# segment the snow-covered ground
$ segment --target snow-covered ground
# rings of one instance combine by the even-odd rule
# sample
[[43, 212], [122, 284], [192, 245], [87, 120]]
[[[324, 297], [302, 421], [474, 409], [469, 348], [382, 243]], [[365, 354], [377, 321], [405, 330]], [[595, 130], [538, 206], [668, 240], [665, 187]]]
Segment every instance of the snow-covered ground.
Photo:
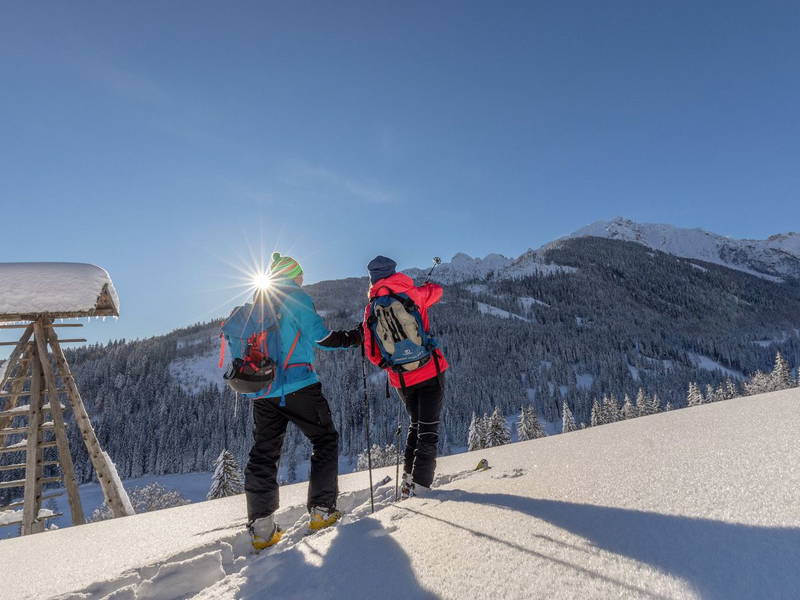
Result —
[[[392, 484], [377, 489], [375, 515], [369, 515], [366, 472], [340, 477], [341, 507], [348, 512], [341, 526], [310, 536], [304, 535], [306, 484], [282, 487], [278, 520], [288, 531], [279, 545], [256, 556], [249, 554], [244, 525], [244, 498], [239, 496], [0, 542], [0, 564], [15, 577], [3, 577], [0, 597], [9, 599], [78, 598], [150, 599], [363, 598], [701, 598], [717, 600], [793, 598], [800, 586], [800, 446], [795, 442], [800, 425], [800, 391], [796, 389], [653, 415], [576, 432], [441, 459], [435, 488], [429, 496], [391, 505]], [[487, 472], [468, 472], [482, 456], [494, 466]], [[377, 479], [394, 471], [390, 468], [376, 471]]]
[[219, 367], [219, 349], [213, 349], [207, 352], [194, 356], [177, 358], [169, 364], [169, 371], [172, 378], [188, 393], [197, 393], [210, 385], [214, 385], [221, 389], [226, 385], [222, 377], [223, 370]]

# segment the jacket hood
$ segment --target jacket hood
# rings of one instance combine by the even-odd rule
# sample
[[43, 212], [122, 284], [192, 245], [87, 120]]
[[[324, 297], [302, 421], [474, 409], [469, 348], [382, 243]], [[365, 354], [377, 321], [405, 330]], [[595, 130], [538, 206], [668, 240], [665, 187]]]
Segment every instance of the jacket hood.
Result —
[[388, 277], [380, 280], [370, 286], [368, 293], [369, 297], [388, 294], [389, 290], [381, 290], [382, 285], [390, 289], [394, 292], [405, 292], [414, 287], [414, 282], [409, 276], [403, 273], [396, 273]]

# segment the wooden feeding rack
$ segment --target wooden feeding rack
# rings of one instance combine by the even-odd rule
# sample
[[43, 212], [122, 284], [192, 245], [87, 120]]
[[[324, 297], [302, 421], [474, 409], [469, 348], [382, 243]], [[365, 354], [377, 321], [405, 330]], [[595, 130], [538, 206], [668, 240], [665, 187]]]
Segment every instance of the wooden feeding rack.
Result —
[[[69, 501], [73, 525], [85, 523], [67, 436], [64, 411], [70, 408], [103, 491], [105, 499], [114, 517], [134, 514], [109, 455], [102, 451], [62, 348], [60, 344], [87, 341], [83, 339], [59, 339], [55, 329], [81, 327], [81, 323], [55, 323], [56, 320], [100, 316], [119, 316], [119, 300], [108, 273], [97, 266], [77, 263], [0, 263], [0, 329], [23, 329], [18, 341], [0, 344], [14, 347], [7, 361], [0, 368], [0, 476], [12, 471], [16, 476], [0, 478], [0, 489], [20, 488], [24, 490], [22, 499], [0, 507], [0, 526], [20, 524], [22, 535], [43, 531], [46, 520], [59, 516], [42, 509], [42, 501], [59, 494], [43, 495], [43, 485], [62, 482]], [[60, 475], [44, 473], [60, 468]]]

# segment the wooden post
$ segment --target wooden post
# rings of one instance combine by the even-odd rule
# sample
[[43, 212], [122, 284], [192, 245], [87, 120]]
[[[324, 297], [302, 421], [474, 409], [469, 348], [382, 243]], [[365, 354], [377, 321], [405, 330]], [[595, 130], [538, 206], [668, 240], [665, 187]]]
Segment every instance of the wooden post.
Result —
[[81, 433], [92, 463], [103, 491], [105, 499], [114, 517], [127, 516], [133, 514], [125, 489], [119, 489], [112, 474], [112, 466], [108, 461], [107, 456], [103, 453], [87, 413], [76, 384], [58, 340], [55, 330], [48, 326], [48, 336], [59, 371], [70, 399], [76, 423]]
[[22, 535], [39, 532], [38, 516], [40, 507], [41, 489], [41, 455], [42, 451], [40, 447], [41, 435], [40, 427], [42, 416], [42, 370], [38, 355], [34, 347], [33, 357], [30, 404], [29, 403], [26, 466], [22, 530]]
[[74, 467], [70, 451], [59, 395], [56, 381], [49, 358], [47, 350], [47, 331], [44, 326], [50, 322], [39, 320], [34, 323], [34, 328], [37, 352], [39, 356], [48, 394], [51, 415], [54, 425], [54, 431], [58, 454], [63, 476], [63, 482], [66, 489], [71, 510], [73, 525], [80, 525], [86, 522], [74, 473]]
[[[3, 410], [9, 410], [17, 406], [18, 398], [23, 392], [25, 378], [20, 377], [15, 380], [12, 385], [8, 396], [4, 396], [7, 400]], [[19, 367], [17, 371], [18, 375], [28, 371], [29, 363], [32, 359], [32, 346], [27, 346], [26, 351], [17, 363]], [[0, 417], [0, 429], [9, 427], [13, 419], [10, 417]], [[8, 369], [12, 368], [11, 364]]]

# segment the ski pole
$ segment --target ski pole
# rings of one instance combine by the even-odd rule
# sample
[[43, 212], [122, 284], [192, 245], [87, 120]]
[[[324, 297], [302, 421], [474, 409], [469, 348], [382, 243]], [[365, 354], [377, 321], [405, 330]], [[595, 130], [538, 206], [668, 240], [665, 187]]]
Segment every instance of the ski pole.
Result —
[[363, 340], [361, 345], [362, 365], [362, 377], [364, 393], [364, 400], [366, 423], [367, 452], [370, 488], [370, 494], [371, 512], [374, 513], [374, 495], [372, 469], [371, 446], [370, 419], [370, 411], [367, 388], [366, 366], [365, 349]]
[[[400, 479], [399, 475], [400, 461], [400, 445], [401, 423], [402, 416], [401, 413], [402, 407], [399, 401], [398, 404], [398, 410], [397, 427], [395, 436], [396, 440], [395, 444], [396, 452], [396, 475], [395, 479], [396, 483], [395, 488], [395, 501], [399, 501], [399, 491]], [[387, 375], [386, 386], [386, 393], [387, 405], [391, 397], [389, 387], [388, 373]]]
[[433, 272], [437, 265], [438, 266], [441, 262], [441, 258], [437, 256], [436, 256], [434, 257], [433, 258], [433, 265], [429, 271], [424, 282], [424, 283], [428, 283]]

